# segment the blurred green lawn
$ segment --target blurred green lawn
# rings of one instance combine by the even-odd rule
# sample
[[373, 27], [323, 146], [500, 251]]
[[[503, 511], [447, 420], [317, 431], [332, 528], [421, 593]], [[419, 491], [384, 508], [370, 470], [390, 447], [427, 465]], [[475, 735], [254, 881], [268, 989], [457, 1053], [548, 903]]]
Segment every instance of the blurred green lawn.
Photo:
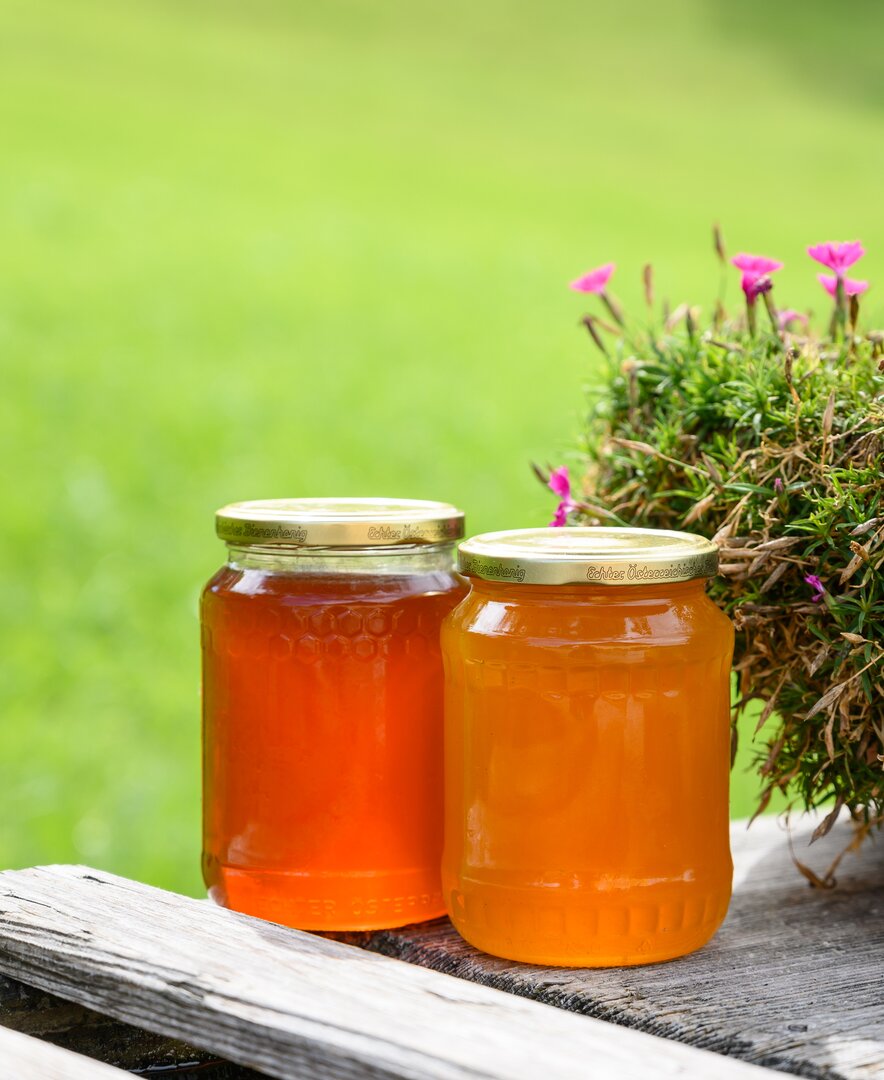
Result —
[[[583, 304], [565, 282], [591, 265], [617, 260], [616, 292], [637, 302], [641, 263], [655, 263], [659, 294], [709, 305], [719, 282], [708, 231], [719, 216], [733, 250], [762, 251], [787, 261], [776, 287], [782, 304], [825, 306], [804, 244], [860, 236], [870, 250], [861, 274], [874, 282], [867, 310], [881, 318], [884, 275], [882, 5], [740, 2], [628, 3], [370, 0], [305, 2], [0, 0], [0, 443], [4, 464], [0, 629], [0, 866], [79, 860], [187, 891], [198, 891], [198, 590], [223, 557], [212, 528], [212, 510], [233, 499], [291, 494], [384, 494], [449, 499], [466, 507], [473, 531], [545, 522], [552, 504], [529, 475], [528, 460], [562, 460], [580, 425], [581, 393], [595, 358], [576, 325]], [[734, 776], [734, 812], [749, 811], [757, 785], [743, 761]]]

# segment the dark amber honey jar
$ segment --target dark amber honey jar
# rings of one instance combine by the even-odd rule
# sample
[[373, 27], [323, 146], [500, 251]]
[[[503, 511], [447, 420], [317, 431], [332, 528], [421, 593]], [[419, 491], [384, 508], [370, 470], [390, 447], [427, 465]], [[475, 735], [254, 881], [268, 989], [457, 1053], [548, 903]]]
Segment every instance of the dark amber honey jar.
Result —
[[405, 924], [443, 914], [439, 869], [442, 838], [442, 668], [438, 637], [441, 621], [466, 593], [465, 583], [454, 571], [454, 542], [462, 535], [463, 514], [450, 505], [409, 500], [299, 500], [239, 503], [218, 512], [216, 530], [229, 547], [229, 560], [207, 585], [201, 602], [203, 654], [204, 876], [212, 898], [235, 909], [305, 929], [371, 929]]

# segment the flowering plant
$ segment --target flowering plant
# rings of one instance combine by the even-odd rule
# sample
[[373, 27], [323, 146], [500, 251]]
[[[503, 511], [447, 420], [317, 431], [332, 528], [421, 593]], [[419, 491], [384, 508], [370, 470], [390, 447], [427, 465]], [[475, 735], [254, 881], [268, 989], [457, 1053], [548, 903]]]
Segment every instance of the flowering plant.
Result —
[[[567, 468], [537, 471], [560, 500], [552, 524], [623, 524], [691, 530], [715, 538], [721, 553], [721, 576], [711, 583], [711, 594], [733, 618], [738, 632], [735, 666], [739, 679], [738, 713], [752, 699], [763, 702], [758, 724], [769, 735], [758, 763], [763, 783], [759, 811], [778, 789], [806, 808], [835, 802], [817, 832], [826, 832], [845, 805], [864, 834], [884, 819], [884, 371], [884, 334], [859, 329], [859, 297], [869, 286], [844, 274], [864, 253], [859, 242], [810, 246], [808, 254], [832, 272], [819, 278], [835, 305], [822, 333], [810, 329], [806, 314], [776, 307], [772, 277], [784, 264], [761, 256], [739, 254], [729, 261], [739, 270], [745, 308], [729, 317], [720, 299], [703, 329], [699, 309], [685, 305], [658, 313], [650, 266], [643, 272], [647, 317], [642, 328], [625, 318], [608, 291], [614, 266], [607, 264], [602, 282], [590, 272], [572, 285], [599, 295], [614, 323], [589, 313], [582, 320], [607, 364], [602, 385], [595, 388], [575, 495]], [[724, 267], [728, 265], [720, 232], [715, 230], [716, 250]], [[832, 885], [832, 869], [819, 883]]]

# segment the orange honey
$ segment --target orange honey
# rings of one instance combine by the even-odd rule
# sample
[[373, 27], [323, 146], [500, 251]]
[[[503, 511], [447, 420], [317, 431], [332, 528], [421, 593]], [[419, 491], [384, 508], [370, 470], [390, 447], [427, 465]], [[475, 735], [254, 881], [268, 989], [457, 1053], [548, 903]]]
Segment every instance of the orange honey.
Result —
[[[641, 547], [643, 530], [567, 529], [504, 534], [489, 534], [461, 546], [461, 566], [471, 577], [472, 592], [444, 623], [442, 639], [446, 673], [446, 818], [443, 885], [448, 912], [460, 933], [474, 946], [501, 957], [538, 964], [602, 966], [649, 963], [685, 954], [706, 943], [726, 916], [732, 873], [728, 834], [729, 687], [733, 632], [729, 619], [706, 597], [702, 577], [713, 571], [715, 557], [698, 537], [693, 553]], [[631, 534], [621, 552], [616, 534]]]
[[[297, 548], [235, 542], [229, 563], [209, 581], [202, 598], [203, 658], [204, 875], [210, 894], [219, 904], [303, 929], [374, 929], [423, 920], [444, 913], [439, 874], [442, 837], [442, 667], [438, 641], [440, 622], [465, 594], [465, 584], [453, 571], [453, 544], [425, 525], [426, 544], [412, 532], [406, 545], [380, 547], [398, 526], [385, 521], [382, 507], [361, 508], [375, 524], [357, 536], [366, 546], [334, 547], [304, 544], [296, 530]], [[287, 503], [287, 527], [302, 529], [305, 499]], [[316, 539], [326, 546], [337, 533], [327, 523]], [[350, 500], [339, 513], [350, 519], [357, 511]], [[353, 530], [338, 533], [352, 544]]]

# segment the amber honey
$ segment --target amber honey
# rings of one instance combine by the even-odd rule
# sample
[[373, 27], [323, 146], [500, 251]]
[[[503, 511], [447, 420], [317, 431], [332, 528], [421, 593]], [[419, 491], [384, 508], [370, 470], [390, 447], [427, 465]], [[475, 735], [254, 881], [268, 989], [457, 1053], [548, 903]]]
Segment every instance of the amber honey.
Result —
[[[714, 570], [714, 548], [694, 536], [644, 551], [638, 530], [531, 530], [531, 540], [479, 538], [462, 546], [462, 566], [471, 576], [471, 595], [447, 618], [442, 632], [446, 675], [446, 819], [443, 885], [448, 912], [460, 933], [475, 946], [502, 957], [539, 964], [603, 966], [648, 963], [682, 955], [704, 945], [722, 922], [728, 906], [732, 869], [728, 842], [729, 684], [733, 634], [730, 622], [705, 594], [703, 577]], [[617, 534], [630, 533], [620, 550]]]
[[[228, 907], [299, 928], [340, 930], [391, 927], [443, 914], [439, 871], [442, 840], [442, 667], [438, 640], [441, 621], [467, 591], [463, 582], [453, 571], [453, 544], [439, 541], [439, 529], [415, 526], [413, 507], [408, 543], [383, 548], [384, 541], [401, 541], [400, 522], [385, 522], [376, 504], [363, 511], [376, 523], [353, 532], [325, 528], [311, 545], [302, 499], [288, 515], [277, 537], [300, 545], [268, 547], [274, 523], [263, 526], [259, 544], [232, 544], [230, 560], [208, 583], [202, 598], [203, 654], [204, 875], [211, 897]], [[326, 546], [336, 536], [349, 541], [344, 549]], [[357, 513], [349, 500], [342, 515]]]

